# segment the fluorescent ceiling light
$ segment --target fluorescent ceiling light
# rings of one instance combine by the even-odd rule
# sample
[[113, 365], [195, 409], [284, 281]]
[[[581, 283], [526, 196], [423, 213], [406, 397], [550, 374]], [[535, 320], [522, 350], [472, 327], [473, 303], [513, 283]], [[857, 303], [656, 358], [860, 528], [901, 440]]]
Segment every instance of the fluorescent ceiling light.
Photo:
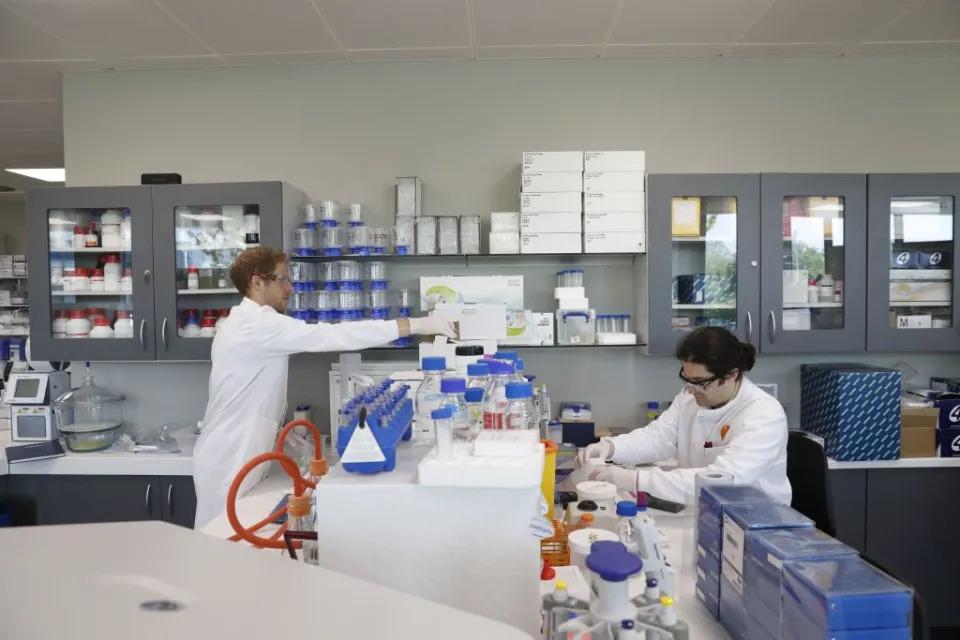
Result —
[[47, 182], [65, 182], [65, 168], [30, 168], [20, 169], [8, 168], [4, 171]]

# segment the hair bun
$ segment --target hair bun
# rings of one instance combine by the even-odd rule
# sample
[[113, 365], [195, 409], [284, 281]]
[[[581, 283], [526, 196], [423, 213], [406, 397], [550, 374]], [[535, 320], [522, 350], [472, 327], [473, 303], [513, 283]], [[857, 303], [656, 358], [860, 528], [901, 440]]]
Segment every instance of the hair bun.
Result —
[[750, 342], [741, 342], [741, 359], [739, 368], [742, 372], [751, 370], [755, 364], [756, 358], [756, 348]]

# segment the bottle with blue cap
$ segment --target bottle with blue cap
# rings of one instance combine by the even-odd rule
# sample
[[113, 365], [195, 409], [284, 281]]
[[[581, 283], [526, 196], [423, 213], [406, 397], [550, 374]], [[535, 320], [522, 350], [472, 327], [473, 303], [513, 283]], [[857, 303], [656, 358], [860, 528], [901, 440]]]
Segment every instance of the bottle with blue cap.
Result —
[[639, 544], [633, 519], [637, 514], [637, 506], [635, 502], [631, 501], [619, 501], [616, 506], [616, 513], [619, 518], [616, 525], [616, 532], [620, 540], [626, 547], [628, 551], [639, 555]]
[[492, 381], [488, 362], [483, 360], [467, 365], [467, 389], [476, 388], [480, 388], [486, 396], [489, 393]]
[[452, 417], [454, 412], [452, 407], [445, 405], [431, 411], [431, 419], [435, 433], [435, 438], [437, 446], [437, 454], [439, 458], [444, 459], [454, 458], [453, 436]]
[[484, 390], [479, 387], [468, 387], [464, 395], [470, 421], [470, 427], [473, 440], [483, 428], [483, 412]]
[[509, 382], [505, 388], [505, 394], [508, 404], [506, 415], [505, 428], [518, 430], [539, 429], [538, 416], [532, 400], [532, 384], [528, 382]]
[[426, 444], [432, 444], [435, 440], [433, 425], [431, 414], [433, 410], [439, 408], [443, 403], [444, 398], [441, 388], [441, 379], [446, 367], [446, 361], [444, 357], [424, 357], [421, 363], [421, 367], [424, 377], [415, 397], [416, 426], [414, 436], [415, 441]]
[[451, 408], [452, 412], [452, 429], [454, 441], [469, 442], [473, 440], [477, 434], [473, 433], [469, 412], [465, 398], [466, 388], [466, 382], [463, 378], [452, 377], [441, 379], [441, 391], [444, 395], [443, 406]]
[[509, 401], [506, 396], [506, 385], [513, 382], [514, 368], [512, 363], [503, 360], [493, 359], [488, 364], [492, 380], [489, 393], [485, 395], [483, 419], [484, 429], [505, 429], [505, 422]]

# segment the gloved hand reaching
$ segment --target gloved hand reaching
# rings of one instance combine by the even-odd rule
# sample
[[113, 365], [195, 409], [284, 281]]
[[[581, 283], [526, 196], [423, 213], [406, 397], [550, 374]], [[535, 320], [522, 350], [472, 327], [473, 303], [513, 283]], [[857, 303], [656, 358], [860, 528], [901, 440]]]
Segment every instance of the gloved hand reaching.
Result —
[[634, 469], [628, 469], [614, 465], [604, 465], [591, 473], [589, 477], [593, 480], [608, 482], [616, 486], [619, 493], [629, 493], [634, 494], [639, 491], [638, 482], [638, 471]]
[[409, 318], [410, 332], [415, 335], [442, 335], [455, 340], [458, 336], [456, 327], [454, 321], [435, 315], [417, 318]]
[[597, 459], [603, 461], [611, 459], [614, 453], [614, 444], [609, 438], [604, 438], [599, 442], [595, 443], [579, 450], [577, 456], [577, 467], [586, 464], [589, 459]]

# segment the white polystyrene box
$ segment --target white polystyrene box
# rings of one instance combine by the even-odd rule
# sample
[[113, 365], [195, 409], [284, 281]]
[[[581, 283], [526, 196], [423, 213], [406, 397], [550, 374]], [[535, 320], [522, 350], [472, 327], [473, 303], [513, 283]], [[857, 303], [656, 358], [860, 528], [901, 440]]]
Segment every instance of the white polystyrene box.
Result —
[[455, 452], [458, 456], [447, 459], [440, 459], [435, 449], [420, 462], [418, 469], [418, 480], [420, 485], [435, 486], [520, 488], [539, 486], [542, 479], [544, 456], [544, 444], [537, 442], [532, 452], [522, 457], [492, 456], [488, 457], [468, 455], [470, 443], [455, 443]]
[[507, 232], [519, 230], [520, 218], [520, 212], [491, 212], [490, 216], [491, 226], [491, 232]]
[[520, 236], [519, 231], [513, 231], [511, 232], [489, 232], [489, 254], [520, 254]]

